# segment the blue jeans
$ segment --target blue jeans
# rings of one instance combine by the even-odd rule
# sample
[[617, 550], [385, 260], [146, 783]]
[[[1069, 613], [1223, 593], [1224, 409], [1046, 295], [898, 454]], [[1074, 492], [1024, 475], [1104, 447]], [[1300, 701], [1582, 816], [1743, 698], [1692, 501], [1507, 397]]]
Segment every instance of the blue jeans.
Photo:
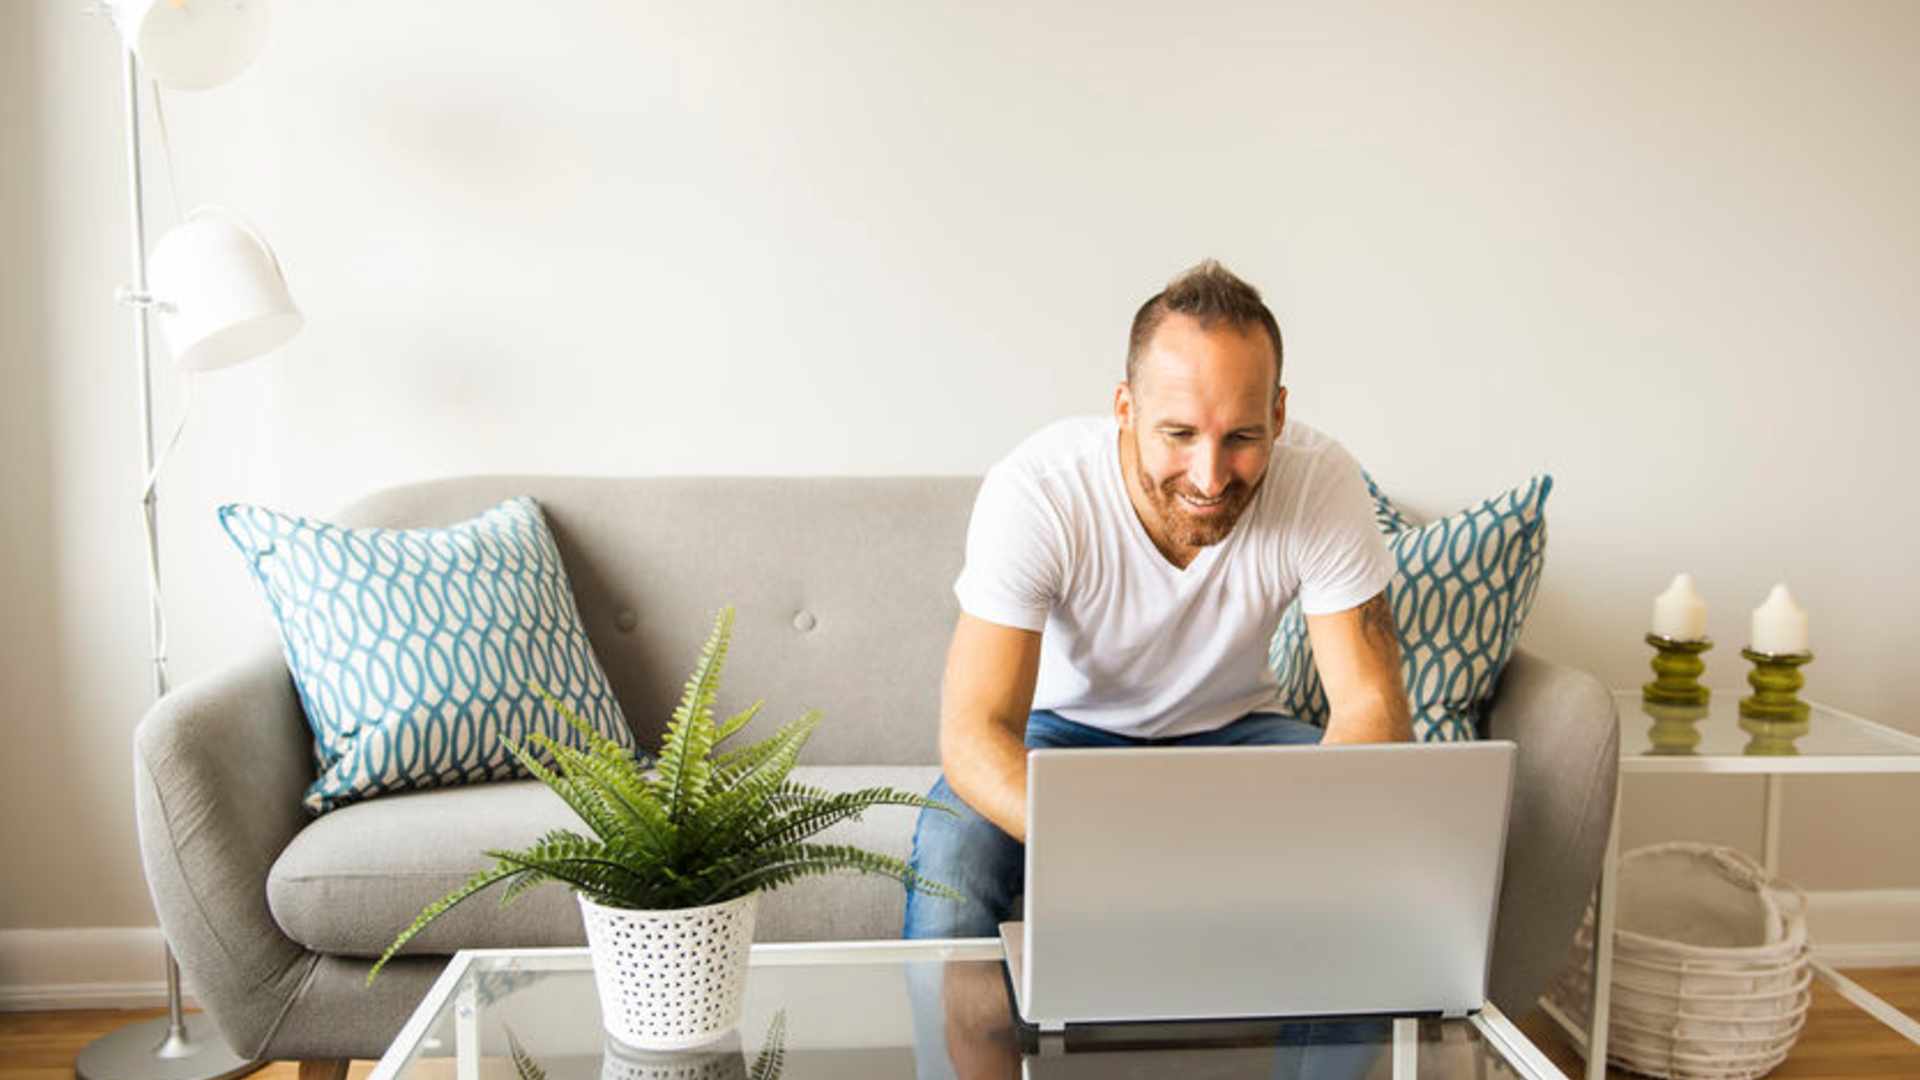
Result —
[[[959, 799], [942, 776], [931, 789], [930, 798], [955, 808], [956, 814], [922, 810], [914, 836], [911, 864], [916, 873], [954, 888], [966, 899], [957, 902], [908, 889], [903, 938], [997, 937], [999, 924], [1012, 919], [1014, 902], [1023, 892], [1024, 846]], [[1253, 713], [1221, 728], [1170, 739], [1133, 738], [1076, 723], [1045, 709], [1030, 713], [1024, 744], [1030, 748], [1161, 746], [1299, 745], [1319, 743], [1323, 732], [1310, 724], [1279, 714]]]

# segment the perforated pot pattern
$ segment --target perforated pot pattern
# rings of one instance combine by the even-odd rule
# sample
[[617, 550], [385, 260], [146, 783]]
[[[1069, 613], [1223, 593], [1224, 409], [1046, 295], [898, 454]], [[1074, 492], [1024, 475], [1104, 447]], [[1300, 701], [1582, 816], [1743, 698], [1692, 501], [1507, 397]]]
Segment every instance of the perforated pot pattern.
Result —
[[602, 1010], [603, 1026], [609, 1035], [627, 1045], [652, 1050], [683, 1049], [713, 1041], [734, 1028], [741, 1018], [757, 905], [757, 893], [707, 907], [662, 911], [645, 911], [605, 907], [579, 895]]

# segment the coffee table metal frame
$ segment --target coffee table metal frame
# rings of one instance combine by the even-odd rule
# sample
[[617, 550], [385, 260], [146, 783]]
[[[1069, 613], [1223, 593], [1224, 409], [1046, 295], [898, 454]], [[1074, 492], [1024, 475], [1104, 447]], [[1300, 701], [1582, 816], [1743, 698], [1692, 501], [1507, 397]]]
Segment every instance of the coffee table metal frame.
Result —
[[[370, 1080], [398, 1080], [434, 1022], [451, 1002], [455, 1007], [456, 1080], [479, 1080], [479, 1009], [473, 1000], [474, 982], [466, 977], [477, 963], [492, 959], [510, 959], [526, 970], [584, 971], [591, 962], [586, 948], [462, 950], [455, 954], [371, 1073]], [[754, 966], [844, 964], [928, 961], [995, 961], [1003, 958], [1002, 943], [996, 938], [923, 941], [886, 941], [815, 943], [764, 943], [751, 946]], [[1566, 1080], [1566, 1076], [1529, 1041], [1491, 1001], [1480, 1012], [1465, 1019], [1519, 1073], [1530, 1080]], [[1418, 1018], [1401, 1018], [1393, 1021], [1393, 1080], [1416, 1080], [1419, 1060]]]
[[[1620, 810], [1627, 774], [1752, 775], [1764, 777], [1762, 840], [1764, 869], [1771, 875], [1779, 872], [1780, 832], [1785, 776], [1813, 774], [1920, 773], [1920, 737], [1812, 702], [1811, 730], [1801, 741], [1807, 751], [1793, 757], [1720, 753], [1654, 754], [1649, 751], [1639, 690], [1615, 691], [1616, 713], [1621, 729], [1620, 781], [1599, 885], [1596, 889], [1593, 976], [1589, 1025], [1584, 1031], [1563, 1011], [1543, 999], [1542, 1006], [1587, 1055], [1586, 1080], [1605, 1080], [1616, 908]], [[1810, 963], [1815, 973], [1839, 994], [1916, 1044], [1920, 1044], [1920, 1024], [1817, 958]], [[1713, 714], [1701, 724], [1733, 725], [1739, 691], [1717, 689], [1713, 693]], [[1843, 746], [1848, 752], [1821, 753], [1822, 744]]]

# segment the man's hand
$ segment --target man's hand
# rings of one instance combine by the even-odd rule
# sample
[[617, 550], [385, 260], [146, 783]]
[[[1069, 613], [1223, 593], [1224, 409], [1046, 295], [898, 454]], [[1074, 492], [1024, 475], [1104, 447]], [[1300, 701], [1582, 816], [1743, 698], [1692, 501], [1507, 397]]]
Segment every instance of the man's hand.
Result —
[[949, 786], [972, 808], [1020, 842], [1024, 842], [1026, 821], [1026, 752], [1024, 736], [1039, 671], [1041, 633], [1002, 626], [962, 613], [951, 643], [943, 685], [940, 739], [942, 766]]
[[1403, 683], [1399, 642], [1386, 590], [1357, 607], [1338, 613], [1305, 616], [1315, 661], [1332, 710], [1323, 744], [1405, 741], [1412, 740], [1410, 710]]

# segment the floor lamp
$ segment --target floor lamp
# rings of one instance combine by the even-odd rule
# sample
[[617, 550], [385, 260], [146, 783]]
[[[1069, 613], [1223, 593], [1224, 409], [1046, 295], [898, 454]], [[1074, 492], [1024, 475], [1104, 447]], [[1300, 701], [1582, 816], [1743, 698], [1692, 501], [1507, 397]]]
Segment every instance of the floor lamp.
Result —
[[[212, 208], [197, 209], [164, 236], [148, 261], [139, 127], [142, 59], [158, 84], [179, 89], [209, 88], [234, 76], [250, 62], [265, 41], [265, 0], [119, 0], [101, 10], [112, 16], [123, 38], [127, 160], [130, 178], [133, 284], [117, 296], [133, 309], [143, 456], [141, 505], [145, 531], [154, 700], [167, 694], [165, 615], [160, 586], [155, 488], [160, 468], [184, 426], [185, 416], [156, 462], [152, 407], [152, 374], [149, 316], [157, 320], [179, 367], [191, 372], [223, 367], [262, 355], [286, 341], [301, 325], [277, 261], [259, 235], [232, 213]], [[187, 1017], [182, 1008], [179, 966], [169, 945], [165, 952], [168, 1016], [119, 1028], [85, 1047], [74, 1064], [79, 1080], [219, 1080], [252, 1072], [261, 1065], [233, 1054], [202, 1016]]]

